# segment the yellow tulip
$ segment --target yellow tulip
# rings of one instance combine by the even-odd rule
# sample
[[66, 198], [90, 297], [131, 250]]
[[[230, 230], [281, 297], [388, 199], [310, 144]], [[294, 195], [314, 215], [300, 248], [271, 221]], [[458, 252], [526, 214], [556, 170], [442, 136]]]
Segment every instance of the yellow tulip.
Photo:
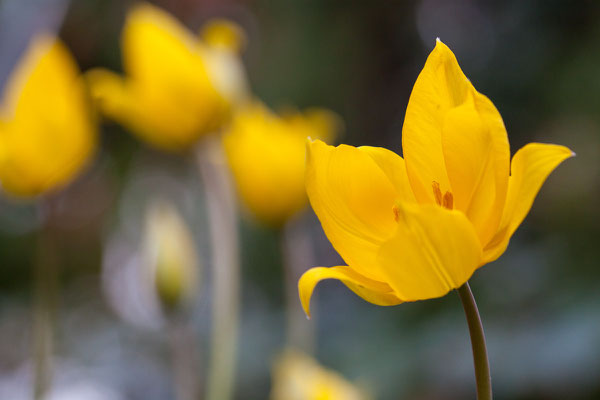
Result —
[[223, 140], [228, 161], [241, 199], [251, 213], [260, 221], [269, 226], [278, 227], [306, 206], [307, 200], [304, 182], [305, 169], [306, 137], [330, 140], [339, 128], [339, 120], [332, 112], [319, 109], [311, 109], [301, 113], [291, 111], [278, 116], [261, 103], [255, 102], [235, 114], [231, 125], [225, 132]]
[[299, 352], [289, 350], [276, 361], [273, 376], [273, 386], [271, 394], [271, 400], [365, 400], [370, 399], [365, 393], [353, 385], [336, 372], [327, 369], [318, 364], [315, 360]]
[[147, 4], [141, 4], [134, 7], [128, 14], [121, 38], [123, 65], [126, 78], [104, 69], [95, 69], [86, 74], [94, 97], [102, 112], [109, 118], [123, 125], [151, 145], [165, 150], [180, 151], [189, 148], [202, 136], [219, 128], [228, 117], [233, 106], [246, 98], [246, 81], [242, 65], [237, 53], [242, 44], [243, 34], [233, 23], [220, 20], [216, 20], [205, 25], [201, 38], [197, 38], [174, 18], [157, 7]]
[[10, 194], [21, 197], [37, 196], [66, 185], [80, 172], [94, 151], [97, 141], [96, 121], [91, 111], [86, 91], [75, 61], [66, 47], [55, 37], [43, 34], [34, 38], [9, 78], [5, 89], [0, 111], [0, 179], [3, 189]]
[[500, 115], [490, 100], [476, 90], [461, 70], [454, 55], [448, 47], [438, 40], [415, 84], [407, 107], [402, 139], [404, 159], [389, 150], [373, 147], [329, 146], [319, 141], [308, 141], [306, 187], [311, 204], [329, 240], [348, 265], [329, 268], [312, 268], [303, 275], [299, 283], [300, 298], [308, 316], [310, 298], [316, 284], [323, 279], [339, 279], [365, 300], [380, 305], [394, 305], [403, 302], [439, 297], [463, 285], [479, 267], [496, 259], [504, 252], [513, 233], [524, 219], [545, 179], [564, 160], [574, 155], [567, 147], [550, 144], [530, 143], [515, 153], [511, 162], [507, 134]]

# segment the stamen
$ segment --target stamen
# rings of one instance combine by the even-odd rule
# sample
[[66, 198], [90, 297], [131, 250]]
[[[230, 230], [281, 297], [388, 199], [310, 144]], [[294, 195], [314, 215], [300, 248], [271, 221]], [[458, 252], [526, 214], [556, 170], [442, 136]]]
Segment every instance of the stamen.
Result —
[[448, 191], [444, 194], [443, 199], [443, 207], [448, 209], [451, 210], [453, 209], [453, 196], [451, 192]]
[[442, 195], [439, 182], [433, 181], [432, 184], [433, 191], [435, 200], [438, 205], [442, 205]]
[[394, 218], [395, 222], [399, 222], [400, 215], [400, 211], [396, 204], [392, 207], [393, 215], [394, 213]]

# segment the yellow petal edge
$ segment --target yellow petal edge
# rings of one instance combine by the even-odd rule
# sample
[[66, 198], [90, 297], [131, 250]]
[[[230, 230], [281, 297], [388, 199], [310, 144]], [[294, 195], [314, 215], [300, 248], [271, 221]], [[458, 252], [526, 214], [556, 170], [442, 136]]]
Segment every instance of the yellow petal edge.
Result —
[[396, 305], [402, 302], [394, 293], [388, 284], [366, 278], [347, 266], [336, 266], [331, 268], [321, 267], [314, 267], [305, 272], [300, 279], [298, 285], [301, 303], [306, 314], [310, 319], [310, 300], [315, 287], [320, 281], [327, 279], [336, 279], [342, 281], [346, 286], [363, 299], [373, 304], [385, 306]]
[[576, 154], [565, 146], [553, 144], [531, 143], [521, 148], [513, 157], [511, 164], [511, 174], [509, 181], [506, 203], [502, 216], [499, 229], [495, 236], [484, 249], [484, 262], [488, 263], [497, 259], [507, 248], [510, 238], [529, 212], [536, 196], [545, 181], [552, 171], [565, 160]]

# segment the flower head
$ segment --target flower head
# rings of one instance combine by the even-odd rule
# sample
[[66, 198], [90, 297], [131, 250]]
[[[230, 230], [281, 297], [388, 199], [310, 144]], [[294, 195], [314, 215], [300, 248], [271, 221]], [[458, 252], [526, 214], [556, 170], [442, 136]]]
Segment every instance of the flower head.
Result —
[[332, 147], [318, 141], [308, 141], [306, 187], [311, 204], [329, 240], [348, 265], [329, 268], [312, 268], [303, 275], [298, 285], [304, 310], [309, 314], [309, 302], [315, 285], [325, 278], [339, 279], [365, 300], [380, 305], [390, 305], [442, 296], [464, 284], [477, 268], [496, 259], [504, 252], [512, 235], [525, 217], [545, 179], [561, 162], [574, 155], [567, 147], [550, 144], [530, 143], [515, 153], [511, 162], [507, 134], [500, 115], [490, 100], [476, 90], [461, 70], [452, 51], [438, 40], [415, 84], [409, 101], [402, 133], [403, 158], [383, 148], [346, 146]]
[[66, 185], [79, 173], [94, 151], [97, 140], [96, 122], [90, 107], [86, 91], [74, 59], [66, 47], [56, 38], [50, 35], [43, 34], [35, 36], [9, 78], [4, 93], [0, 110], [0, 178], [2, 189], [11, 194], [22, 197], [37, 196]]
[[126, 78], [103, 69], [95, 69], [86, 74], [94, 97], [103, 113], [109, 118], [121, 123], [142, 139], [154, 146], [165, 150], [180, 151], [189, 148], [203, 135], [218, 129], [228, 117], [233, 106], [246, 98], [246, 79], [238, 54], [244, 40], [241, 30], [231, 22], [217, 20], [207, 23], [198, 38], [170, 15], [157, 7], [147, 4], [141, 4], [134, 7], [128, 14], [121, 38], [123, 65]]
[[259, 102], [254, 103], [236, 113], [230, 127], [226, 130], [223, 138], [226, 155], [234, 177], [239, 195], [249, 211], [260, 221], [269, 226], [278, 227], [306, 206], [307, 200], [304, 179], [305, 172], [306, 136], [329, 141], [339, 129], [339, 119], [331, 112], [319, 109], [310, 109], [302, 113], [291, 111], [278, 115]]
[[365, 393], [346, 380], [337, 373], [321, 366], [313, 359], [308, 356], [296, 351], [288, 350], [276, 362], [273, 375], [273, 387], [270, 400], [365, 400], [369, 398]]

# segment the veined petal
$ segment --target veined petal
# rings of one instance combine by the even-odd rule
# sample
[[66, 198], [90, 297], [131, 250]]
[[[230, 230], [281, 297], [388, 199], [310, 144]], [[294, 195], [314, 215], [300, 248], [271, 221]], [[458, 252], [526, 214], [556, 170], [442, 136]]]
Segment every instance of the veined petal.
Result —
[[361, 275], [348, 266], [338, 266], [329, 268], [323, 267], [318, 267], [312, 268], [305, 272], [300, 279], [298, 284], [300, 299], [306, 315], [310, 317], [310, 300], [315, 287], [320, 281], [327, 279], [336, 279], [341, 281], [356, 294], [368, 302], [378, 305], [387, 306], [400, 304], [402, 301], [396, 296], [391, 288], [388, 284], [370, 279]]
[[396, 201], [402, 199], [400, 193], [372, 156], [373, 151], [345, 145], [334, 147], [317, 140], [309, 141], [307, 147], [306, 188], [312, 207], [318, 217], [329, 240], [344, 260], [361, 274], [372, 279], [381, 280], [375, 263], [378, 247], [393, 234], [396, 224], [394, 219], [393, 208]]
[[405, 301], [413, 301], [439, 297], [464, 284], [481, 264], [481, 246], [472, 225], [462, 212], [432, 205], [398, 204], [399, 223], [396, 233], [392, 238], [382, 245], [378, 257], [378, 262], [386, 277], [385, 281], [390, 285], [399, 298]]
[[507, 135], [500, 115], [490, 100], [472, 89], [463, 104], [448, 111], [442, 127], [442, 146], [446, 168], [454, 200], [454, 208], [463, 211], [474, 225], [483, 247], [488, 242], [497, 230], [506, 196], [509, 172], [510, 153]]
[[496, 234], [484, 250], [484, 261], [487, 263], [495, 260], [504, 252], [512, 235], [521, 223], [529, 211], [540, 188], [549, 175], [561, 162], [575, 155], [568, 147], [552, 144], [530, 143], [517, 151], [512, 160], [511, 167], [511, 175], [509, 180], [507, 197], [499, 228]]
[[439, 182], [442, 193], [451, 189], [445, 168], [442, 146], [442, 128], [446, 114], [449, 110], [462, 104], [466, 101], [468, 93], [474, 89], [460, 68], [454, 55], [448, 47], [438, 40], [434, 49], [429, 56], [422, 71], [417, 79], [409, 100], [402, 132], [402, 145], [408, 176], [416, 198], [419, 202], [428, 203], [435, 203], [431, 187], [433, 181]]

